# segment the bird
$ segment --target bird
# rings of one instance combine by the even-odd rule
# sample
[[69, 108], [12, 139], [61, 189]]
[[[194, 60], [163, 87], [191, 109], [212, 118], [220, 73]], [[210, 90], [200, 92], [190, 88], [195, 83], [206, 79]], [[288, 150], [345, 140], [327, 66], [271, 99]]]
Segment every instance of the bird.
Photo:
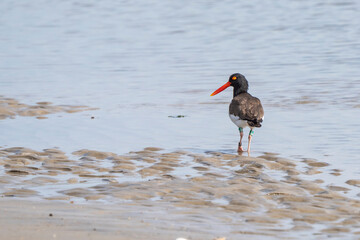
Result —
[[229, 116], [232, 122], [238, 127], [240, 135], [240, 141], [238, 145], [238, 152], [240, 153], [244, 152], [242, 145], [242, 139], [244, 135], [243, 129], [249, 126], [250, 130], [248, 137], [248, 145], [247, 152], [250, 153], [250, 148], [252, 137], [254, 133], [254, 128], [260, 128], [262, 123], [264, 119], [264, 110], [262, 106], [261, 101], [257, 98], [248, 93], [249, 84], [245, 76], [239, 73], [235, 73], [229, 76], [229, 80], [222, 86], [213, 92], [210, 96], [213, 96], [221, 92], [230, 86], [234, 87], [233, 88], [233, 98], [229, 106]]

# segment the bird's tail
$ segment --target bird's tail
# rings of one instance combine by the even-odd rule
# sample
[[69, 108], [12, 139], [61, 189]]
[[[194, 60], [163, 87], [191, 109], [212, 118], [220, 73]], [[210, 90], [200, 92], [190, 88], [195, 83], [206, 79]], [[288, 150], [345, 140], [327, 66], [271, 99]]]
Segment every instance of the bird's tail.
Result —
[[252, 127], [260, 127], [262, 126], [261, 123], [263, 120], [264, 119], [257, 119], [253, 120], [249, 120], [247, 121], [249, 126]]

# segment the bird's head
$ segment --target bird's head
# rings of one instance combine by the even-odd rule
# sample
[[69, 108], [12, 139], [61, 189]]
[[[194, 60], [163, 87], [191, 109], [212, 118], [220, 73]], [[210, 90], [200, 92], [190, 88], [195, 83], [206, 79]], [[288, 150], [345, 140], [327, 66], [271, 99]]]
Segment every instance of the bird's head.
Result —
[[248, 91], [248, 82], [245, 77], [242, 74], [238, 73], [234, 73], [229, 77], [229, 81], [222, 86], [211, 94], [211, 96], [213, 96], [219, 93], [224, 90], [230, 86], [234, 87], [234, 97], [239, 94]]

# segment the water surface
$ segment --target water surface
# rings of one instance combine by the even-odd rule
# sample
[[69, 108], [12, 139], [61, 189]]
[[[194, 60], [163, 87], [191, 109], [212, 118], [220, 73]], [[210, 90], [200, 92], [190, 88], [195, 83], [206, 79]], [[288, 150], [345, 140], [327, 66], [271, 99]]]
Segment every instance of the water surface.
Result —
[[[359, 177], [360, 135], [359, 129], [360, 105], [360, 24], [358, 16], [360, 5], [359, 1], [279, 1], [273, 2], [253, 1], [249, 2], [233, 1], [183, 1], [179, 2], [139, 1], [44, 1], [39, 0], [28, 2], [1, 1], [0, 6], [0, 95], [12, 97], [29, 104], [41, 101], [50, 101], [56, 104], [84, 105], [101, 108], [97, 111], [75, 114], [55, 114], [44, 120], [24, 117], [1, 120], [0, 146], [23, 146], [36, 149], [58, 147], [68, 152], [84, 148], [124, 153], [150, 146], [162, 147], [168, 150], [179, 149], [191, 149], [202, 152], [209, 151], [235, 152], [239, 136], [236, 128], [228, 118], [227, 112], [232, 93], [230, 89], [214, 97], [209, 96], [213, 91], [226, 82], [230, 73], [239, 72], [246, 76], [250, 85], [250, 93], [260, 98], [265, 108], [265, 121], [262, 128], [255, 131], [252, 148], [255, 156], [268, 152], [275, 152], [294, 159], [313, 158], [331, 163], [333, 167], [345, 169], [347, 176]], [[184, 118], [168, 118], [173, 115], [184, 115]]]

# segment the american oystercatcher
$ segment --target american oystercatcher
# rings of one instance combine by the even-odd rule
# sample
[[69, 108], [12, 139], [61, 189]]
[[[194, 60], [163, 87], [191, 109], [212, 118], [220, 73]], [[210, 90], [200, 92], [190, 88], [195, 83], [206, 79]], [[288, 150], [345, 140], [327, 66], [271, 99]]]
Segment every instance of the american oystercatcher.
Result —
[[250, 153], [250, 146], [252, 137], [254, 133], [254, 128], [259, 128], [264, 118], [264, 111], [260, 101], [258, 98], [254, 97], [248, 93], [248, 82], [244, 75], [238, 73], [234, 73], [229, 77], [229, 81], [211, 94], [213, 96], [219, 93], [224, 90], [230, 86], [234, 87], [233, 92], [233, 98], [230, 104], [229, 109], [229, 114], [230, 118], [234, 124], [238, 126], [240, 134], [240, 141], [238, 147], [238, 152], [243, 152], [244, 150], [242, 147], [243, 130], [246, 126], [250, 128], [248, 139], [248, 147], [247, 152]]

